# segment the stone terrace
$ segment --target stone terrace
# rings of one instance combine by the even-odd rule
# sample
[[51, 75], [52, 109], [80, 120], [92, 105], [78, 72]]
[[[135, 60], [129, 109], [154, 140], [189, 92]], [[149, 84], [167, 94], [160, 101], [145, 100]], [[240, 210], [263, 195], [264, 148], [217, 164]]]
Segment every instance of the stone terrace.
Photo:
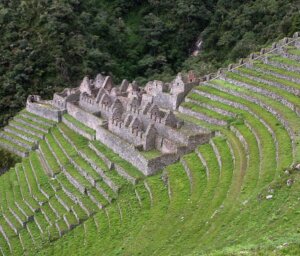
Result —
[[61, 93], [55, 93], [52, 101], [42, 101], [39, 96], [29, 96], [27, 102], [27, 110], [52, 120], [63, 121], [68, 127], [73, 129], [90, 140], [98, 140], [135, 166], [146, 175], [150, 175], [166, 166], [179, 160], [181, 156], [194, 150], [197, 145], [207, 143], [213, 135], [210, 131], [193, 124], [179, 120], [173, 112], [183, 100], [186, 94], [199, 82], [192, 71], [187, 74], [180, 74], [170, 83], [164, 83], [160, 81], [151, 81], [146, 84], [145, 88], [141, 87], [134, 81], [130, 83], [125, 79], [120, 86], [114, 86], [111, 77], [99, 75], [92, 81], [86, 76], [78, 88], [66, 89]]

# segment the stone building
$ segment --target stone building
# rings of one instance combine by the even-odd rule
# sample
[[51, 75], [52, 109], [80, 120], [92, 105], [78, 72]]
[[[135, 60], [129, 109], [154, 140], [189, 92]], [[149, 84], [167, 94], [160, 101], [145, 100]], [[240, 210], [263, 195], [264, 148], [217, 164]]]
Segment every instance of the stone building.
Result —
[[[196, 145], [207, 142], [212, 134], [192, 124], [186, 124], [177, 118], [174, 112], [187, 94], [198, 81], [198, 80], [192, 71], [187, 74], [178, 74], [174, 80], [168, 84], [161, 81], [151, 81], [147, 83], [145, 87], [140, 87], [135, 80], [130, 83], [124, 79], [120, 86], [115, 86], [110, 76], [97, 75], [95, 79], [84, 78], [79, 87], [70, 89], [68, 88], [60, 93], [55, 93], [52, 101], [46, 102], [53, 107], [53, 111], [61, 115], [67, 113], [86, 125], [96, 131], [96, 138], [109, 147], [143, 171], [147, 175], [179, 159], [180, 156], [194, 149]], [[156, 152], [159, 157], [156, 162], [152, 162], [152, 168], [144, 159], [140, 160], [135, 159], [130, 155], [141, 154], [150, 151]], [[127, 143], [132, 150], [126, 150], [126, 152], [121, 148], [123, 143]], [[119, 139], [124, 142], [118, 144]]]

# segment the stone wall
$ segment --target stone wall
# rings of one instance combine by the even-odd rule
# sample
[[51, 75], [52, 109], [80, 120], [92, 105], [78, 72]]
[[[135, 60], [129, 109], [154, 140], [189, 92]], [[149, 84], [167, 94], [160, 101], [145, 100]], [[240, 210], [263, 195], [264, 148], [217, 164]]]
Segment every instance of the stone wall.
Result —
[[67, 102], [67, 108], [68, 114], [72, 116], [76, 119], [81, 122], [85, 125], [95, 130], [98, 126], [102, 124], [102, 119], [98, 117], [91, 113], [89, 113], [84, 110], [80, 107], [72, 103]]
[[157, 105], [162, 108], [175, 110], [176, 108], [176, 96], [171, 95], [167, 93], [161, 93], [154, 97], [153, 98], [153, 103]]
[[14, 147], [4, 143], [2, 144], [0, 141], [0, 145], [2, 145], [2, 147], [14, 154], [24, 158], [25, 157], [26, 157], [30, 154], [27, 152], [23, 152], [19, 150]]
[[232, 71], [240, 67], [250, 65], [253, 61], [258, 60], [262, 60], [266, 62], [266, 63], [269, 62], [273, 65], [292, 71], [299, 72], [300, 68], [298, 67], [294, 67], [276, 62], [272, 61], [271, 61], [267, 58], [267, 54], [276, 53], [281, 51], [282, 52], [283, 47], [295, 45], [295, 46], [299, 47], [300, 43], [300, 34], [299, 32], [295, 32], [292, 38], [290, 38], [286, 37], [272, 44], [272, 47], [268, 48], [262, 48], [259, 52], [251, 53], [247, 58], [241, 59], [240, 59], [238, 63], [229, 64], [227, 69], [222, 68], [217, 71], [219, 72], [215, 73], [209, 74], [199, 79], [203, 82], [212, 80], [220, 78], [225, 71]]
[[96, 128], [96, 139], [100, 141], [103, 144], [110, 148], [116, 153], [126, 160], [127, 161], [135, 166], [140, 170], [142, 171], [144, 175], [148, 175], [152, 174], [149, 170], [147, 165], [147, 161], [133, 146], [104, 128], [100, 126]]
[[200, 144], [207, 143], [214, 134], [213, 133], [201, 134], [190, 138], [190, 147], [183, 146], [177, 148], [177, 152], [169, 154], [164, 154], [156, 158], [151, 159], [147, 159], [133, 146], [104, 128], [99, 126], [96, 130], [96, 139], [111, 149], [127, 161], [138, 168], [143, 174], [147, 176], [151, 175], [169, 165], [179, 160], [182, 155], [194, 150], [195, 146]]
[[26, 108], [27, 110], [28, 111], [39, 116], [49, 119], [54, 121], [59, 122], [62, 120], [62, 116], [63, 112], [60, 110], [47, 105], [44, 105], [40, 103], [35, 103], [27, 102]]
[[173, 110], [176, 110], [185, 97], [192, 88], [192, 87], [196, 85], [196, 83], [190, 83], [185, 85], [185, 91], [180, 93], [175, 94], [165, 93], [160, 93], [155, 96], [153, 96], [153, 103], [157, 105], [162, 108]]
[[108, 130], [125, 140], [128, 141], [135, 146], [141, 146], [146, 143], [145, 142], [146, 136], [145, 132], [144, 132], [140, 130], [135, 130], [133, 131], [131, 127], [126, 127], [124, 123], [125, 122], [119, 121], [119, 122], [115, 120], [110, 120], [109, 123]]
[[96, 101], [96, 100], [91, 98], [91, 97], [82, 94], [80, 97], [79, 104], [81, 108], [90, 112], [93, 113], [99, 112], [99, 105]]
[[84, 137], [90, 140], [94, 140], [95, 138], [96, 137], [92, 134], [88, 133], [83, 130], [82, 130], [71, 122], [64, 117], [62, 118], [62, 122], [68, 126], [68, 127]]
[[214, 125], [225, 126], [227, 125], [227, 122], [223, 120], [221, 120], [207, 116], [201, 113], [195, 112], [187, 108], [180, 106], [179, 108], [179, 112], [189, 115], [198, 119], [202, 120], [206, 122]]

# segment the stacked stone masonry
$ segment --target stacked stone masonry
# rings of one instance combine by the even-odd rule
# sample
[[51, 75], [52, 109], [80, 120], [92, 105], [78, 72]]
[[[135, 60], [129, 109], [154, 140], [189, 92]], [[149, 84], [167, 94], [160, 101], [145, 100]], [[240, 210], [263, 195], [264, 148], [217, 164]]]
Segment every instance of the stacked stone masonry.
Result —
[[[179, 120], [174, 113], [187, 94], [199, 81], [192, 71], [187, 74], [180, 74], [170, 83], [165, 83], [161, 81], [150, 81], [142, 88], [134, 81], [130, 84], [126, 79], [118, 86], [114, 86], [111, 77], [99, 74], [94, 80], [85, 77], [78, 88], [66, 89], [61, 93], [55, 93], [52, 100], [46, 102], [36, 95], [29, 96], [27, 102], [27, 111], [58, 122], [62, 121], [70, 128], [91, 140], [98, 140], [135, 166], [145, 175], [149, 175], [178, 160], [183, 155], [193, 150], [197, 145], [208, 142], [212, 135], [211, 132], [196, 125]], [[76, 120], [76, 123], [64, 115], [67, 114]]]

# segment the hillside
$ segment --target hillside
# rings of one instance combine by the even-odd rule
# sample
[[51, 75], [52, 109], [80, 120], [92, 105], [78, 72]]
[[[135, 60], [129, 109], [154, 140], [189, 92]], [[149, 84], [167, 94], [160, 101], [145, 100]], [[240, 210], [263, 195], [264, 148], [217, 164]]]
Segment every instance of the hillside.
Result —
[[3, 255], [111, 255], [237, 255], [245, 254], [273, 255], [299, 255], [299, 228], [300, 134], [300, 63], [300, 44], [299, 33], [295, 33], [293, 38], [285, 38], [225, 69], [220, 69], [218, 73], [205, 76], [199, 84], [192, 89], [176, 112], [176, 116], [215, 132], [216, 136], [210, 139], [209, 143], [198, 146], [195, 151], [185, 155], [178, 161], [152, 176], [147, 177], [95, 138], [95, 131], [67, 114], [59, 124], [23, 110], [11, 120], [1, 133], [0, 145], [5, 148], [23, 157], [21, 162], [0, 177], [1, 189], [0, 250]]
[[[134, 1], [116, 0], [112, 1], [74, 0], [63, 1], [13, 0], [0, 1], [0, 32], [1, 36], [0, 55], [0, 126], [5, 125], [10, 118], [23, 108], [28, 94], [38, 94], [48, 97], [66, 87], [75, 87], [84, 75], [94, 76], [98, 71], [113, 75], [116, 81], [126, 78], [131, 80], [135, 79], [143, 83], [151, 79], [161, 79], [167, 81], [181, 70], [196, 70], [200, 75], [204, 75], [232, 62], [284, 36], [290, 36], [300, 28], [298, 0], [276, 0], [226, 1], [222, 0], [204, 1], [192, 0]], [[190, 58], [194, 45], [199, 38], [203, 41], [201, 53], [196, 57]]]

